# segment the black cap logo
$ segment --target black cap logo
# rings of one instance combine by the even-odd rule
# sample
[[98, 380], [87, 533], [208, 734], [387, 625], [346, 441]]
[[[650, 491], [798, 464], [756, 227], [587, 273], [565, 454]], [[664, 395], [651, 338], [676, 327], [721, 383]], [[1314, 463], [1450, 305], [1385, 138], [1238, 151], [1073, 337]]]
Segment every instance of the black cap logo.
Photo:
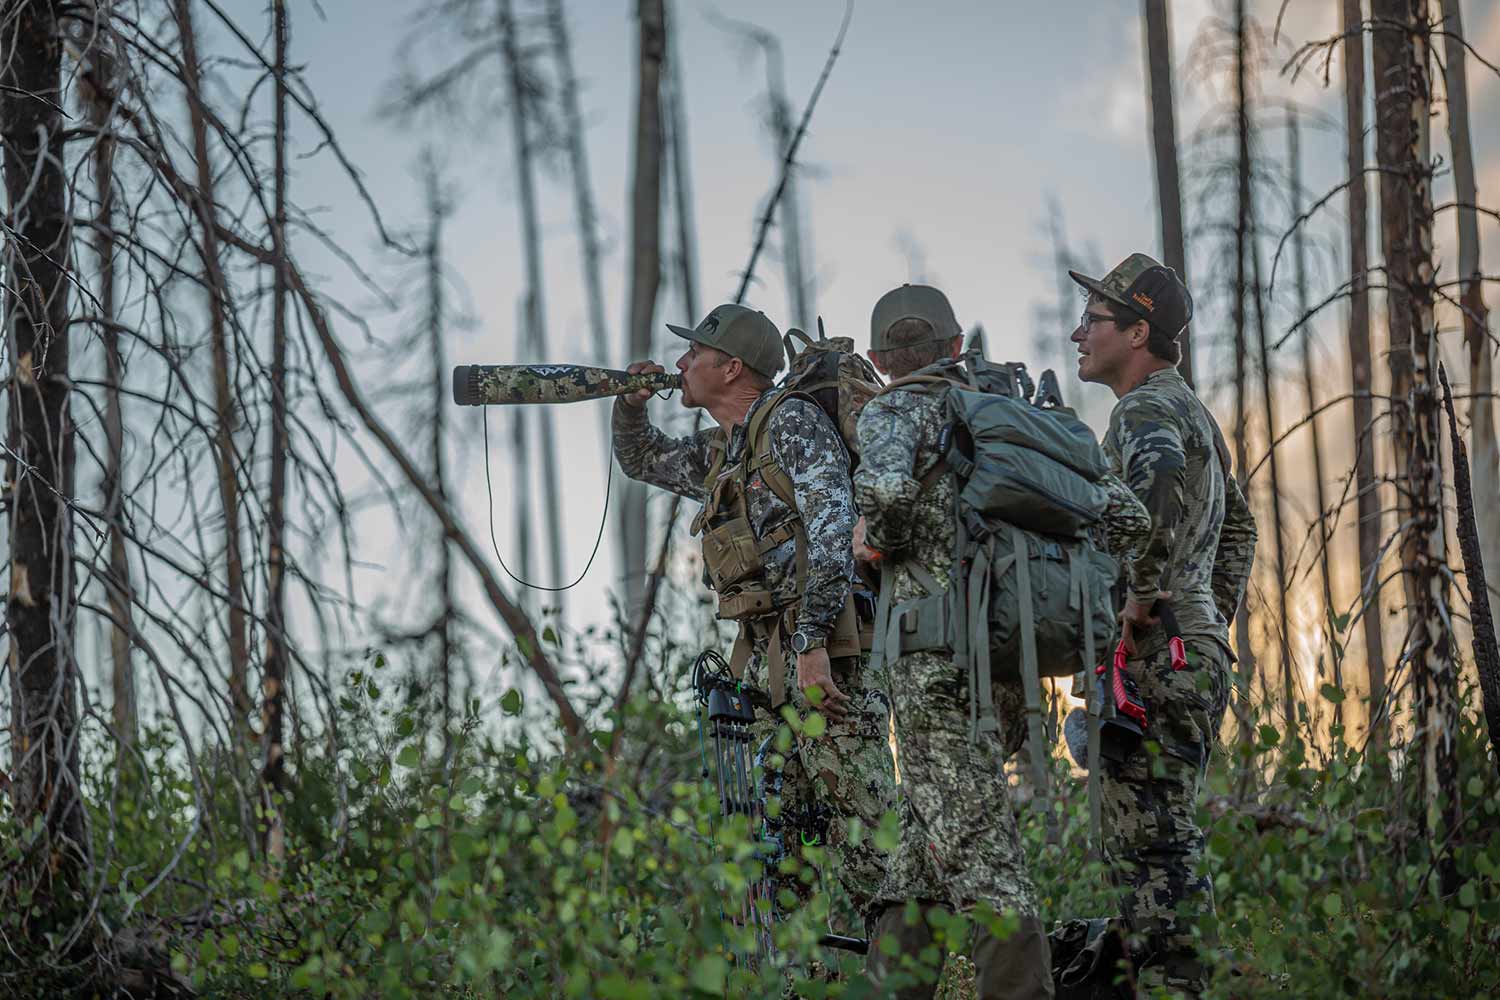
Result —
[[717, 329], [719, 325], [719, 316], [716, 309], [706, 317], [699, 328], [699, 332], [704, 335], [712, 335]]

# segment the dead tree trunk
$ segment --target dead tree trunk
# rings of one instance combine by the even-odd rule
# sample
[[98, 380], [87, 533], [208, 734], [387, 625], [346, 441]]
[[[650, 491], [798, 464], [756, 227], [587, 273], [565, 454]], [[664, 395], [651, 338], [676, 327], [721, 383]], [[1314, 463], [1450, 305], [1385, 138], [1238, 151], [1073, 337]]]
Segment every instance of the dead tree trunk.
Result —
[[[1428, 0], [1371, 0], [1377, 89], [1377, 152], [1381, 173], [1382, 244], [1386, 263], [1395, 464], [1404, 497], [1400, 551], [1408, 605], [1409, 655], [1425, 820], [1441, 825], [1428, 833], [1439, 838], [1457, 822], [1456, 776], [1457, 676], [1450, 629], [1436, 377], [1438, 355], [1434, 313], [1434, 270], [1432, 251], [1431, 157], [1429, 148], [1430, 44]], [[1449, 864], [1442, 873], [1445, 884], [1454, 875]]]
[[1346, 171], [1348, 178], [1350, 305], [1346, 344], [1350, 356], [1359, 568], [1361, 585], [1360, 615], [1365, 648], [1370, 705], [1369, 747], [1377, 756], [1389, 743], [1389, 720], [1385, 710], [1386, 691], [1383, 623], [1378, 596], [1380, 554], [1383, 535], [1379, 485], [1376, 479], [1372, 364], [1370, 333], [1368, 227], [1368, 189], [1365, 177], [1365, 38], [1360, 0], [1342, 0], [1342, 27], [1345, 47]]
[[74, 487], [75, 430], [69, 407], [69, 316], [70, 210], [64, 154], [61, 5], [49, 0], [27, 0], [7, 10], [5, 62], [0, 67], [0, 139], [3, 143], [8, 235], [4, 242], [4, 317], [9, 358], [6, 476], [10, 522], [10, 584], [6, 595], [11, 713], [10, 795], [19, 830], [36, 829], [20, 843], [18, 880], [5, 880], [29, 900], [7, 899], [5, 908], [24, 915], [22, 924], [38, 943], [84, 916], [87, 897], [83, 883], [90, 860], [87, 817], [79, 783], [78, 672], [73, 641], [75, 614], [71, 504]]
[[[1322, 620], [1326, 626], [1335, 615], [1331, 581], [1329, 515], [1325, 490], [1325, 477], [1313, 353], [1313, 325], [1309, 322], [1303, 328], [1300, 339], [1302, 372], [1309, 416], [1315, 503], [1317, 512], [1318, 557], [1323, 603]], [[1303, 200], [1300, 120], [1294, 104], [1289, 110], [1289, 168], [1291, 176], [1291, 211], [1293, 219], [1299, 219], [1303, 211]], [[1305, 228], [1299, 225], [1292, 235], [1294, 256], [1297, 311], [1298, 318], [1308, 314], [1309, 298]], [[1333, 685], [1343, 690], [1342, 655], [1330, 654]], [[1342, 698], [1333, 705], [1335, 725], [1343, 726]]]
[[699, 314], [696, 266], [696, 236], [685, 104], [676, 40], [676, 22], [669, 13], [667, 27], [667, 136], [670, 153], [670, 170], [677, 230], [678, 283], [684, 317], [695, 323]]
[[[519, 192], [528, 303], [527, 348], [535, 361], [546, 361], [546, 328], [540, 226], [535, 190], [534, 161], [528, 106], [533, 100], [523, 76], [522, 54], [512, 0], [499, 0], [499, 22], [502, 52], [506, 68]], [[547, 546], [551, 585], [557, 587], [564, 583], [564, 544], [561, 531], [561, 502], [552, 416], [548, 408], [542, 406], [534, 415], [539, 430], [538, 439], [541, 456], [542, 490], [548, 501], [545, 505]], [[559, 609], [563, 603], [563, 594], [549, 595]]]
[[[450, 401], [444, 334], [445, 323], [442, 250], [443, 224], [451, 209], [445, 196], [436, 164], [429, 158], [426, 164], [426, 186], [428, 229], [424, 250], [427, 291], [426, 318], [428, 349], [433, 368], [429, 445], [432, 457], [431, 475], [434, 495], [444, 507], [448, 504], [445, 446], [447, 419]], [[437, 576], [439, 608], [433, 628], [437, 638], [437, 662], [445, 761], [450, 760], [452, 733], [452, 675], [454, 656], [454, 627], [458, 615], [452, 569], [452, 551], [446, 531], [438, 520], [435, 543], [438, 557]]]
[[1474, 494], [1471, 485], [1468, 453], [1458, 429], [1450, 388], [1444, 371], [1440, 366], [1439, 375], [1443, 392], [1455, 473], [1455, 489], [1458, 520], [1456, 532], [1470, 589], [1473, 632], [1473, 649], [1480, 686], [1483, 712], [1490, 743], [1492, 764], [1500, 770], [1500, 653], [1488, 587], [1477, 586], [1477, 581], [1486, 578], [1485, 554], [1478, 533]]
[[197, 199], [192, 206], [202, 234], [199, 249], [208, 293], [209, 329], [213, 370], [215, 421], [214, 446], [218, 489], [224, 521], [225, 566], [231, 740], [235, 754], [248, 756], [251, 735], [249, 725], [252, 708], [248, 680], [247, 604], [241, 538], [240, 492], [234, 436], [238, 420], [234, 395], [227, 317], [228, 286], [220, 263], [220, 246], [216, 228], [215, 173], [209, 157], [207, 112], [204, 101], [190, 0], [175, 0], [175, 17], [182, 47], [182, 66], [195, 159]]
[[576, 75], [573, 65], [565, 11], [561, 0], [548, 0], [548, 17], [560, 86], [560, 98], [565, 120], [569, 162], [573, 181], [582, 256], [582, 266], [591, 339], [596, 363], [606, 365], [610, 361], [605, 314], [597, 213], [593, 196]]
[[284, 855], [284, 831], [276, 798], [284, 790], [284, 722], [288, 660], [285, 611], [285, 541], [288, 437], [287, 400], [287, 307], [288, 303], [286, 221], [286, 89], [288, 30], [285, 0], [273, 0], [275, 78], [274, 101], [274, 153], [272, 247], [274, 262], [272, 324], [270, 494], [268, 499], [267, 528], [268, 605], [266, 650], [262, 688], [262, 732], [265, 749], [263, 772], [267, 826], [265, 844], [268, 856], [279, 861]]
[[[1241, 487], [1249, 498], [1246, 397], [1248, 338], [1246, 308], [1248, 278], [1247, 256], [1250, 231], [1251, 181], [1246, 17], [1245, 0], [1237, 0], [1235, 11], [1236, 60], [1235, 65], [1237, 158], [1237, 197], [1235, 275], [1233, 308], [1234, 350], [1234, 408], [1235, 466]], [[1249, 610], [1250, 594], [1247, 590], [1246, 599], [1240, 603], [1235, 620], [1236, 646], [1239, 669], [1237, 679], [1240, 726], [1239, 737], [1243, 743], [1254, 739], [1249, 706], [1256, 669], [1249, 631]]]
[[[804, 219], [801, 211], [795, 163], [789, 170], [780, 208], [783, 261], [788, 292], [790, 324], [806, 331], [813, 330], [813, 317], [804, 250]], [[795, 127], [792, 108], [786, 90], [781, 47], [779, 41], [768, 33], [762, 33], [762, 45], [766, 61], [768, 93], [771, 104], [771, 117], [778, 157], [784, 158], [791, 144]]]
[[105, 597], [111, 620], [109, 627], [112, 680], [111, 720], [122, 762], [135, 740], [139, 720], [134, 670], [131, 660], [132, 585], [125, 537], [123, 479], [124, 426], [121, 388], [124, 372], [119, 329], [116, 324], [115, 275], [114, 103], [118, 93], [111, 36], [106, 20], [100, 24], [95, 46], [88, 53], [91, 63], [87, 89], [89, 122], [96, 130], [92, 156], [96, 198], [92, 244], [99, 267], [97, 288], [99, 335], [105, 359], [105, 465], [102, 482], [103, 518], [109, 532], [109, 570]]
[[1266, 425], [1268, 483], [1276, 578], [1270, 590], [1275, 594], [1277, 617], [1277, 645], [1283, 701], [1283, 713], [1289, 735], [1297, 726], [1296, 699], [1296, 680], [1290, 642], [1290, 626], [1287, 601], [1288, 577], [1286, 569], [1285, 530], [1282, 505], [1280, 469], [1275, 444], [1279, 437], [1278, 432], [1265, 310], [1266, 291], [1262, 284], [1260, 248], [1252, 200], [1249, 212], [1251, 222], [1249, 254], [1252, 271], [1252, 290], [1255, 318], [1257, 350], [1261, 377], [1261, 403]]
[[[1144, 20], [1147, 74], [1147, 106], [1151, 124], [1163, 262], [1176, 271], [1183, 281], [1187, 281], [1184, 228], [1176, 134], [1175, 97], [1172, 80], [1173, 58], [1170, 36], [1170, 16], [1167, 0], [1142, 0]], [[1181, 352], [1178, 370], [1190, 386], [1194, 384], [1191, 329], [1184, 331], [1179, 341]]]
[[1471, 447], [1475, 456], [1473, 485], [1479, 541], [1483, 551], [1487, 577], [1485, 582], [1492, 599], [1500, 599], [1500, 449], [1496, 435], [1493, 366], [1494, 350], [1489, 340], [1488, 313], [1484, 299], [1477, 206], [1478, 198], [1470, 137], [1465, 45], [1459, 0], [1442, 0], [1447, 115], [1457, 214], [1459, 299], [1463, 313], [1464, 338], [1469, 351]]
[[[631, 259], [627, 333], [630, 359], [648, 358], [652, 348], [652, 326], [660, 277], [660, 240], [662, 135], [660, 91], [665, 49], [665, 13], [662, 0], [638, 0], [638, 89], [631, 206]], [[623, 569], [627, 599], [626, 622], [634, 622], [644, 600], [646, 545], [648, 536], [644, 487], [633, 482], [621, 491], [622, 549], [628, 554]]]

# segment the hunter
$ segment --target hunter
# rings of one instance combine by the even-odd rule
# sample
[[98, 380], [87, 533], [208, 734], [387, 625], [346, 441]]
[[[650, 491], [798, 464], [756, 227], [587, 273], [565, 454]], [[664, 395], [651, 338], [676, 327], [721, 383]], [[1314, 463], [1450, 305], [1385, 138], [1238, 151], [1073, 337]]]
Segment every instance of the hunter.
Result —
[[[717, 425], [687, 437], [670, 437], [647, 420], [648, 390], [618, 397], [611, 417], [615, 452], [625, 475], [704, 503], [691, 528], [702, 537], [705, 576], [718, 597], [718, 616], [741, 626], [729, 663], [733, 675], [770, 696], [758, 709], [757, 743], [775, 732], [779, 710], [788, 703], [805, 718], [811, 710], [807, 690], [817, 688], [828, 730], [818, 738], [799, 737], [782, 776], [781, 814], [809, 816], [823, 809], [836, 874], [859, 914], [865, 914], [885, 875], [886, 859], [870, 839], [886, 810], [894, 808], [894, 771], [888, 740], [889, 704], [884, 692], [866, 685], [852, 587], [854, 568], [851, 546], [854, 515], [848, 451], [834, 422], [810, 397], [779, 391], [774, 380], [784, 365], [783, 340], [776, 326], [761, 312], [730, 303], [713, 309], [695, 328], [667, 327], [690, 343], [675, 365], [682, 377], [681, 405], [706, 410]], [[647, 359], [628, 366], [631, 373], [664, 371]], [[864, 831], [857, 842], [848, 837], [850, 821], [857, 818]]]
[[[1207, 970], [1195, 946], [1193, 927], [1214, 912], [1211, 879], [1201, 869], [1205, 839], [1196, 819], [1196, 804], [1227, 706], [1232, 658], [1227, 631], [1246, 590], [1254, 555], [1256, 527], [1242, 491], [1233, 477], [1225, 441], [1215, 419], [1178, 372], [1179, 338], [1193, 315], [1192, 297], [1175, 272], [1142, 253], [1132, 254], [1100, 280], [1068, 272], [1089, 294], [1072, 342], [1078, 344], [1080, 379], [1107, 385], [1117, 398], [1103, 445], [1112, 467], [1148, 509], [1151, 523], [1147, 542], [1125, 566], [1121, 634], [1149, 721], [1149, 748], [1104, 768], [1101, 778], [1106, 854], [1115, 882], [1123, 891], [1123, 915], [1142, 993], [1161, 986], [1196, 997], [1207, 987]], [[1199, 945], [1213, 943], [1208, 925], [1203, 925]]]
[[[890, 664], [889, 679], [901, 780], [901, 828], [899, 846], [877, 904], [868, 966], [873, 977], [900, 999], [933, 997], [941, 955], [932, 947], [945, 914], [983, 904], [994, 913], [1019, 919], [1019, 927], [1005, 937], [978, 923], [970, 952], [977, 971], [978, 998], [1053, 997], [1047, 937], [1040, 920], [1035, 888], [1027, 870], [1003, 763], [1026, 732], [1019, 722], [1019, 692], [1002, 697], [1013, 685], [995, 685], [1002, 732], [972, 737], [966, 684], [949, 651], [904, 652]], [[953, 476], [940, 474], [940, 439], [949, 422], [943, 394], [892, 387], [865, 405], [858, 423], [861, 463], [854, 477], [854, 494], [863, 518], [855, 531], [856, 557], [895, 578], [885, 581], [897, 602], [926, 595], [928, 587], [948, 588], [955, 541]], [[880, 298], [872, 313], [870, 358], [877, 368], [899, 380], [917, 373], [961, 380], [962, 329], [945, 294], [931, 286], [903, 285]]]
[[[973, 696], [951, 646], [904, 651], [887, 653], [901, 789], [901, 841], [876, 905], [875, 937], [894, 939], [894, 952], [871, 945], [870, 974], [903, 1000], [932, 997], [938, 970], [923, 966], [947, 913], [985, 909], [1020, 921], [1008, 936], [995, 936], [981, 921], [970, 952], [977, 968], [977, 997], [1051, 997], [1054, 989], [1047, 942], [1022, 848], [1003, 762], [1028, 738], [1026, 699], [1017, 669], [991, 684], [999, 732], [975, 733]], [[884, 294], [870, 318], [870, 361], [895, 380], [859, 414], [859, 468], [852, 480], [862, 519], [855, 526], [855, 557], [882, 575], [882, 605], [922, 600], [934, 588], [951, 594], [957, 537], [955, 481], [943, 452], [951, 422], [947, 390], [966, 381], [961, 328], [946, 294], [924, 285], [903, 285]], [[1145, 508], [1118, 478], [1105, 474], [1098, 483], [1104, 500], [1100, 542], [1116, 559], [1132, 554], [1149, 532]], [[1031, 748], [1046, 760], [1048, 747]]]

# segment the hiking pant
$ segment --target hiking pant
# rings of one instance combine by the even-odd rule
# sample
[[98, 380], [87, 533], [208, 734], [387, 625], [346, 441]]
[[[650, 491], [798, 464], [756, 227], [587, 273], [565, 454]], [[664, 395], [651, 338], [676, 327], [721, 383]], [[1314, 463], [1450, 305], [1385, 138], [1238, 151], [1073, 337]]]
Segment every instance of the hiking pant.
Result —
[[[873, 837], [887, 811], [895, 808], [894, 768], [889, 741], [889, 700], [883, 691], [863, 686], [859, 661], [843, 658], [832, 663], [835, 682], [850, 698], [848, 717], [841, 723], [828, 722], [825, 734], [815, 739], [797, 736], [780, 764], [780, 815], [790, 820], [813, 819], [832, 861], [828, 872], [843, 886], [858, 917], [865, 919], [886, 874], [888, 857], [874, 846]], [[752, 748], [773, 736], [781, 723], [758, 711], [752, 730]], [[787, 684], [788, 703], [805, 719], [810, 709], [791, 675]], [[748, 667], [745, 681], [765, 690], [763, 658], [757, 656]], [[857, 843], [848, 838], [849, 820], [858, 818], [864, 829]], [[784, 838], [787, 852], [795, 855], [803, 830]], [[787, 886], [804, 899], [816, 887], [799, 882]], [[773, 737], [767, 756], [773, 756], [776, 744]], [[859, 936], [862, 928], [850, 928], [847, 932]]]
[[1011, 980], [1045, 982], [1047, 991], [1021, 995], [1051, 996], [1045, 935], [1041, 935], [1035, 889], [1027, 870], [1003, 767], [1005, 751], [1000, 734], [986, 733], [977, 743], [970, 737], [968, 686], [948, 654], [917, 652], [901, 656], [890, 666], [889, 679], [897, 745], [897, 765], [901, 780], [901, 829], [899, 846], [880, 896], [882, 922], [901, 912], [907, 900], [919, 900], [965, 911], [982, 902], [995, 912], [1021, 918], [1023, 928], [1034, 928], [1028, 947], [991, 947], [986, 960], [997, 967], [1004, 966]]
[[1123, 914], [1137, 960], [1137, 982], [1143, 991], [1160, 984], [1195, 997], [1207, 987], [1207, 974], [1196, 950], [1191, 927], [1199, 918], [1213, 914], [1212, 885], [1202, 866], [1205, 837], [1196, 820], [1197, 799], [1227, 704], [1230, 683], [1228, 651], [1214, 640], [1189, 640], [1188, 668], [1173, 672], [1166, 648], [1127, 663], [1148, 712], [1147, 738], [1161, 745], [1159, 754], [1142, 748], [1121, 764], [1107, 764], [1100, 775], [1106, 854], [1114, 883], [1124, 891]]

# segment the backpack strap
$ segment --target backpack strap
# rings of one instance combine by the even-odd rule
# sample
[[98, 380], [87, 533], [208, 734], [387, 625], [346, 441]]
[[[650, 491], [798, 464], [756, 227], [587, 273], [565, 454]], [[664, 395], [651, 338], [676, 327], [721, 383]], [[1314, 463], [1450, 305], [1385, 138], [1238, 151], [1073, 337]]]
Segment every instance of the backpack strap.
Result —
[[1021, 674], [1029, 739], [1031, 743], [1030, 754], [1037, 791], [1045, 798], [1050, 798], [1045, 737], [1043, 729], [1041, 709], [1041, 688], [1036, 645], [1035, 622], [1029, 552], [1024, 532], [1018, 527], [1010, 526], [1014, 544], [1021, 653]]
[[[789, 530], [795, 543], [795, 564], [794, 587], [799, 596], [804, 590], [807, 576], [808, 547], [804, 522], [796, 502], [794, 485], [788, 473], [780, 466], [767, 442], [769, 421], [772, 414], [782, 403], [792, 398], [802, 398], [816, 406], [816, 401], [806, 394], [798, 391], [783, 391], [765, 405], [751, 418], [746, 428], [746, 442], [742, 468], [743, 483], [747, 485], [755, 473], [759, 472], [766, 485], [792, 511], [792, 517], [767, 536], [766, 542], [782, 530]], [[786, 539], [783, 534], [770, 548], [783, 543]]]
[[[1096, 660], [1096, 649], [1092, 621], [1092, 597], [1086, 574], [1075, 570], [1071, 573], [1077, 580], [1079, 602], [1081, 606], [1084, 644], [1086, 685], [1085, 689], [1088, 775], [1087, 779], [1090, 837], [1097, 857], [1103, 859], [1101, 764], [1100, 756], [1101, 730], [1100, 704], [1102, 691], [1089, 674]], [[1076, 567], [1077, 559], [1070, 553], [1070, 571]]]
[[970, 674], [970, 704], [971, 738], [976, 741], [985, 733], [994, 733], [1000, 739], [999, 721], [994, 708], [990, 652], [988, 611], [994, 546], [992, 538], [977, 548], [973, 559], [964, 594], [966, 620], [969, 630], [968, 643]]

